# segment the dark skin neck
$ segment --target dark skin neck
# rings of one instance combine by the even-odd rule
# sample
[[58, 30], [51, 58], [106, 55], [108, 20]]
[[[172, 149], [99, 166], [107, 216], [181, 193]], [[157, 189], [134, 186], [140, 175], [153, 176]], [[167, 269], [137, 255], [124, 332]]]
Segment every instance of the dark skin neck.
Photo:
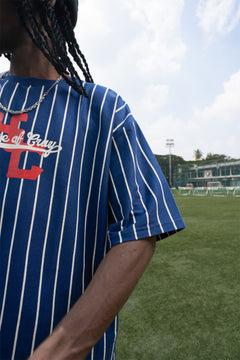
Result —
[[[10, 74], [25, 77], [34, 77], [53, 80], [57, 79], [59, 75], [55, 69], [38, 48], [34, 44], [21, 22], [15, 6], [14, 5], [12, 0], [0, 0], [0, 53], [12, 53], [12, 58], [10, 68]], [[56, 0], [52, 0], [52, 5], [54, 6]]]
[[30, 39], [26, 43], [20, 46], [13, 51], [13, 54], [10, 67], [10, 74], [19, 76], [24, 77], [33, 77], [45, 79], [53, 80], [57, 79], [59, 75], [53, 66], [45, 57], [39, 49], [34, 45]]

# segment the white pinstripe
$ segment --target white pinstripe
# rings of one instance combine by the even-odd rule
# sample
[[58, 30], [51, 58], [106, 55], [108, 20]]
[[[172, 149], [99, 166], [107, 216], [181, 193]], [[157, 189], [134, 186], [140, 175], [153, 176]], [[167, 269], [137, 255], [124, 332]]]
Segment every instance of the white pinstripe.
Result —
[[[59, 145], [61, 146], [66, 119], [68, 108], [71, 91], [71, 86], [69, 86], [68, 95], [65, 108], [63, 119], [61, 132], [59, 140]], [[57, 154], [55, 169], [54, 176], [53, 188], [52, 186], [51, 209], [52, 207], [53, 197], [55, 190], [56, 174], [57, 176], [58, 165], [59, 161], [60, 153]], [[56, 285], [54, 285], [54, 291], [52, 303], [52, 312], [51, 321], [50, 332], [51, 334], [53, 329], [54, 315], [55, 295], [56, 289]], [[48, 226], [50, 225], [51, 212], [50, 212], [49, 213], [49, 219]], [[48, 227], [46, 232], [46, 236], [48, 236], [48, 233], [49, 227]], [[57, 266], [56, 273], [57, 275], [58, 268]], [[50, 210], [50, 208], [49, 206], [49, 212]]]
[[119, 124], [113, 129], [113, 133], [115, 133], [118, 129], [119, 128], [121, 127], [132, 114], [130, 112], [120, 124]]
[[114, 322], [115, 322], [114, 327], [115, 339], [114, 337], [113, 345], [112, 349], [111, 360], [114, 360], [115, 353], [114, 351], [116, 343], [117, 337], [117, 319], [118, 319], [116, 315]]
[[[2, 226], [3, 219], [5, 204], [6, 196], [8, 188], [9, 178], [7, 178], [7, 180], [5, 190], [3, 201], [1, 212], [0, 223], [0, 234], [1, 236]], [[8, 105], [8, 110], [11, 106], [11, 104], [13, 100], [15, 94], [18, 87], [19, 83], [17, 83], [12, 94]], [[5, 115], [4, 122], [2, 123], [6, 124], [7, 121], [8, 113]], [[27, 100], [27, 97], [25, 97], [25, 101], [22, 108], [24, 108], [25, 105]], [[1, 319], [0, 321], [0, 329], [1, 327]]]
[[[72, 260], [71, 272], [70, 279], [69, 288], [68, 301], [67, 312], [69, 312], [71, 304], [72, 287], [73, 281], [74, 268], [76, 252], [77, 241], [77, 237], [78, 231], [77, 232], [79, 221], [79, 213], [80, 195], [80, 183], [79, 181], [78, 192], [78, 200], [77, 205], [78, 203], [77, 209], [76, 220], [75, 233], [74, 244]], [[80, 108], [81, 104], [79, 101], [79, 103], [77, 119], [78, 124], [80, 120]], [[75, 131], [78, 132], [78, 129]]]
[[[7, 178], [4, 195], [3, 199], [2, 210], [1, 208], [0, 226], [0, 234], [1, 236], [2, 226], [3, 219], [5, 206], [6, 197], [8, 189], [9, 182], [9, 178]], [[19, 83], [17, 83], [12, 94], [8, 105], [8, 110], [11, 106], [11, 104], [15, 95], [17, 89], [19, 85]], [[5, 114], [5, 115], [3, 123], [6, 124], [8, 116], [8, 114], [9, 113]], [[24, 108], [25, 104], [26, 104], [28, 91], [27, 91], [24, 103], [22, 108]], [[4, 87], [7, 82], [6, 82], [1, 90], [1, 94]], [[1, 319], [0, 321], [0, 329], [1, 327]]]
[[[27, 254], [25, 264], [24, 274], [24, 278], [22, 290], [20, 306], [19, 313], [19, 317], [18, 326], [20, 323], [20, 321], [22, 309], [23, 300], [25, 288], [26, 279], [27, 273], [28, 263], [29, 251], [31, 243], [32, 233], [35, 216], [37, 200], [38, 198], [38, 193], [39, 187], [40, 177], [38, 177], [37, 182], [36, 190], [35, 194], [33, 210], [30, 228], [28, 241]], [[41, 157], [40, 162], [40, 167], [42, 166], [43, 158], [44, 157]], [[55, 97], [56, 95], [57, 86], [55, 89]], [[35, 338], [35, 330], [34, 333], [33, 337]], [[37, 310], [38, 313], [39, 309], [39, 307]], [[45, 139], [46, 137], [48, 135], [45, 135]], [[36, 318], [38, 319], [38, 314]], [[53, 103], [54, 105], [54, 100]], [[48, 125], [49, 127], [49, 122]]]
[[121, 107], [116, 110], [116, 114], [117, 113], [122, 110], [122, 109], [126, 107], [127, 103], [125, 103], [125, 104], [121, 106]]
[[123, 230], [123, 226], [124, 216], [122, 207], [117, 191], [114, 181], [111, 171], [109, 171], [110, 179], [111, 180], [114, 191], [117, 201], [119, 205], [122, 218], [121, 223], [121, 231], [120, 231], [118, 232], [119, 236], [120, 243], [122, 243], [122, 237], [121, 232]]
[[156, 214], [159, 225], [162, 233], [164, 233], [164, 230], [161, 223], [159, 216], [158, 206], [158, 202], [157, 198], [155, 194], [147, 182], [144, 176], [143, 175], [138, 163], [138, 161], [136, 158], [137, 167], [140, 174], [145, 184], [152, 195], [155, 201], [156, 207]]
[[147, 162], [151, 168], [155, 175], [158, 180], [159, 183], [161, 188], [162, 195], [164, 204], [170, 219], [175, 229], [176, 231], [177, 229], [177, 227], [170, 212], [169, 208], [166, 202], [165, 195], [163, 189], [162, 183], [155, 169], [150, 161], [143, 150], [140, 143], [139, 142], [136, 131], [135, 125], [134, 125], [136, 137], [138, 145], [141, 151]]
[[[71, 274], [69, 290], [68, 303], [68, 311], [70, 310], [71, 300], [72, 291], [73, 279], [74, 270], [76, 255], [77, 242], [78, 236], [79, 216], [79, 212], [81, 195], [81, 191], [82, 171], [83, 167], [84, 151], [82, 151], [82, 153], [80, 165], [78, 187], [78, 193], [77, 210], [76, 219], [75, 236], [73, 254], [72, 259], [72, 263]], [[91, 95], [90, 104], [88, 112], [88, 121], [89, 121], [91, 106], [93, 97], [96, 87], [96, 85], [95, 85]], [[83, 148], [85, 148], [86, 144], [86, 133], [85, 131], [85, 135]], [[84, 291], [84, 283], [82, 286], [82, 294]], [[84, 262], [83, 268], [85, 269], [85, 264]], [[85, 252], [85, 248], [84, 248], [83, 253]], [[85, 243], [84, 246], [85, 247]]]
[[110, 123], [108, 135], [106, 143], [105, 151], [102, 165], [101, 170], [101, 175], [99, 185], [98, 199], [97, 206], [96, 222], [95, 229], [95, 242], [93, 255], [92, 264], [92, 275], [94, 271], [94, 266], [96, 253], [97, 233], [99, 216], [100, 202], [100, 198], [102, 186], [103, 177], [104, 173], [106, 160], [110, 138], [112, 133], [112, 129], [114, 117], [118, 100], [118, 96], [117, 95], [115, 102], [111, 120]]
[[[2, 94], [2, 93], [4, 89], [4, 88], [8, 82], [8, 79], [3, 85], [0, 90], [0, 98]], [[0, 73], [0, 75], [1, 75], [1, 74]]]
[[[78, 136], [79, 118], [79, 117], [81, 102], [82, 97], [80, 97], [78, 109], [78, 114], [77, 118], [76, 125], [75, 135], [71, 161], [67, 186], [65, 201], [64, 211], [62, 223], [60, 239], [59, 244], [57, 260], [56, 274], [55, 278], [54, 287], [53, 304], [55, 304], [56, 291], [58, 280], [58, 275], [60, 260], [62, 246], [63, 236], [65, 226], [65, 222], [67, 209], [69, 193], [71, 179], [72, 173], [73, 163], [75, 155], [76, 145]], [[55, 306], [52, 315], [51, 332], [53, 328]]]
[[[47, 219], [48, 219], [46, 227], [45, 235], [44, 240], [44, 245], [46, 248], [46, 243], [48, 238], [48, 234], [51, 217], [52, 206], [53, 202], [55, 187], [56, 177], [58, 165], [59, 157], [60, 153], [58, 153], [57, 156], [54, 172], [53, 178], [52, 189], [50, 198], [49, 209]], [[67, 103], [68, 105], [71, 89], [71, 88], [69, 85], [68, 95], [65, 109], [67, 108]], [[60, 142], [62, 139], [63, 128], [65, 124], [63, 121], [62, 130], [60, 136]], [[43, 267], [41, 270], [41, 277], [43, 274]], [[42, 276], [41, 278], [41, 283], [42, 281]], [[66, 113], [66, 110], [65, 111]]]
[[104, 343], [103, 344], [103, 351], [104, 349], [103, 356], [103, 360], [107, 359], [106, 358], [106, 331], [103, 336], [104, 341], [103, 339]]
[[[17, 204], [13, 230], [10, 247], [9, 251], [8, 262], [6, 277], [2, 306], [0, 320], [0, 329], [1, 329], [4, 311], [6, 299], [8, 284], [10, 269], [12, 253], [14, 242], [14, 238], [17, 220], [20, 200], [21, 194], [21, 188], [22, 182], [21, 182], [19, 190], [19, 194]], [[2, 208], [0, 226], [0, 237], [1, 235], [2, 227], [6, 198], [8, 189], [9, 181], [9, 177], [6, 182], [6, 184], [3, 201]], [[9, 109], [11, 105], [11, 104], [19, 83], [17, 83], [9, 103]], [[29, 94], [30, 86], [27, 90], [24, 103], [23, 104], [22, 108], [24, 108], [25, 104], [26, 104], [28, 95]], [[6, 115], [5, 119], [5, 123], [6, 123], [7, 115]]]
[[[23, 281], [21, 294], [20, 301], [18, 317], [15, 334], [13, 349], [12, 354], [12, 360], [13, 360], [15, 356], [18, 334], [20, 323], [22, 306], [23, 302], [25, 284], [26, 280], [27, 268], [26, 264], [28, 263], [28, 259], [30, 246], [30, 242], [28, 242], [26, 254], [25, 264], [24, 271]], [[18, 216], [19, 209], [21, 200], [23, 183], [24, 183], [24, 179], [21, 179], [20, 185], [19, 192], [17, 207], [15, 218], [13, 234], [12, 235], [12, 242], [14, 242], [16, 228]], [[38, 106], [35, 114], [32, 126], [31, 131], [33, 131], [38, 113], [39, 109], [39, 106]], [[24, 160], [23, 169], [25, 169], [27, 164], [28, 152], [26, 152]], [[40, 97], [42, 96], [44, 90], [44, 86], [42, 86]]]
[[111, 204], [109, 200], [108, 204], [114, 218], [115, 222], [117, 222], [118, 221], [113, 209], [112, 205]]
[[[32, 342], [31, 350], [31, 354], [33, 353], [35, 345], [36, 334], [37, 330], [39, 316], [40, 304], [42, 286], [43, 272], [44, 265], [45, 261], [45, 255], [46, 249], [47, 239], [45, 236], [43, 247], [41, 264], [40, 273], [39, 284], [38, 291], [37, 306], [35, 322], [34, 327]], [[51, 108], [49, 117], [46, 131], [45, 135], [45, 139], [47, 138], [51, 120], [56, 98], [58, 88], [58, 84], [55, 89], [54, 95]], [[38, 177], [37, 182], [37, 188], [36, 193], [38, 197], [38, 193], [41, 177]], [[44, 159], [42, 156], [40, 162], [40, 167], [42, 167], [42, 164]], [[34, 219], [35, 215], [36, 214], [31, 218]]]
[[[85, 152], [87, 136], [88, 131], [89, 127], [90, 116], [91, 114], [91, 110], [93, 99], [94, 94], [96, 89], [96, 84], [92, 92], [89, 108], [87, 123], [86, 131], [85, 132], [83, 148], [81, 160], [80, 174], [79, 179], [79, 186], [81, 186], [82, 172], [83, 163]], [[86, 241], [85, 236], [84, 234], [83, 251], [83, 264], [82, 283], [82, 293], [84, 292], [85, 288], [85, 261], [86, 245]]]
[[120, 165], [121, 169], [124, 179], [125, 184], [127, 189], [131, 204], [131, 212], [133, 220], [133, 228], [135, 239], [139, 239], [138, 238], [136, 230], [136, 226], [135, 225], [136, 221], [133, 209], [133, 201], [131, 193], [126, 176], [124, 168], [122, 162], [118, 147], [117, 146], [115, 139], [113, 137], [113, 143], [116, 150]]
[[149, 225], [149, 215], [147, 209], [143, 200], [142, 195], [140, 191], [139, 185], [137, 181], [136, 171], [136, 167], [135, 160], [131, 144], [126, 131], [125, 127], [123, 127], [123, 131], [128, 143], [129, 148], [130, 150], [133, 163], [135, 177], [135, 181], [137, 188], [140, 199], [143, 207], [145, 211], [147, 222], [148, 235], [151, 236], [151, 233]]
[[[88, 214], [90, 199], [92, 190], [93, 176], [94, 176], [96, 159], [97, 152], [100, 136], [101, 131], [102, 113], [103, 107], [105, 103], [106, 98], [108, 91], [108, 89], [106, 89], [104, 95], [101, 106], [100, 111], [99, 126], [96, 144], [95, 147], [93, 161], [91, 175], [89, 186], [88, 196], [86, 206], [85, 216], [84, 229], [84, 243], [86, 243], [87, 233], [87, 226]], [[94, 267], [94, 263], [92, 266]], [[93, 252], [94, 254], [94, 249]]]

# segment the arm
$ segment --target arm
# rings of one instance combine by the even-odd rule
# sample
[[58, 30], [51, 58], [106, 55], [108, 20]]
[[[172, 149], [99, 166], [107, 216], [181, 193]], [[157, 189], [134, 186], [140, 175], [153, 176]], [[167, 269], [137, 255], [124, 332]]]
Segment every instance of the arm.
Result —
[[81, 360], [85, 359], [92, 347], [96, 344], [107, 329], [130, 295], [147, 266], [154, 252], [155, 244], [155, 238], [149, 238], [136, 241], [128, 242], [117, 245], [111, 249], [102, 262], [85, 292], [59, 324], [51, 336], [46, 339], [38, 348], [30, 358], [32, 360], [44, 360], [48, 359], [55, 360], [72, 360], [76, 359]]

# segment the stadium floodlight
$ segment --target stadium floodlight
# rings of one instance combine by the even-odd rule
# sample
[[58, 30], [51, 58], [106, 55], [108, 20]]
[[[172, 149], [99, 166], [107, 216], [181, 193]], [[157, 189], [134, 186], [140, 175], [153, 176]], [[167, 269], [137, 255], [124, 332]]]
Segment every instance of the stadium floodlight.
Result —
[[169, 151], [169, 184], [171, 188], [172, 186], [172, 173], [171, 158], [171, 148], [174, 147], [174, 139], [166, 139], [166, 146], [168, 147]]

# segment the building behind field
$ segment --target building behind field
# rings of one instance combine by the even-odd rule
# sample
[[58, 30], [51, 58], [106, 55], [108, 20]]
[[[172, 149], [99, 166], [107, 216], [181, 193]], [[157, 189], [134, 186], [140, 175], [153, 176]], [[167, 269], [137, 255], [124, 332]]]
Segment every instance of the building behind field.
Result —
[[[193, 187], [208, 187], [210, 183], [219, 183], [220, 186], [225, 187], [240, 187], [240, 160], [236, 161], [228, 161], [217, 163], [210, 163], [205, 165], [201, 165], [195, 164], [189, 167], [186, 175], [183, 177], [187, 179], [186, 184], [189, 183], [193, 184]], [[179, 167], [180, 174], [182, 172], [181, 167]]]
[[[213, 184], [217, 184], [221, 187], [231, 187], [233, 188], [240, 187], [240, 160], [207, 161], [202, 161], [188, 162], [183, 160], [181, 164], [172, 164], [171, 173], [171, 179], [172, 187], [176, 188], [183, 187], [187, 187], [190, 185], [194, 188], [207, 188]], [[170, 176], [169, 171], [169, 167], [166, 161], [165, 156], [156, 156], [157, 159], [168, 182], [170, 183], [169, 178]], [[178, 160], [182, 158], [177, 157]]]

